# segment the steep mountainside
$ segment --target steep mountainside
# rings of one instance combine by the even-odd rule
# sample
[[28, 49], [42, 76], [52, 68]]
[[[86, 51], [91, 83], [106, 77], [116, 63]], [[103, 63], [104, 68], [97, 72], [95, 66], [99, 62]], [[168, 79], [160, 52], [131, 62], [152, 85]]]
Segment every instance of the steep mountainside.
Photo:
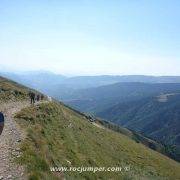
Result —
[[[177, 95], [169, 95], [167, 99], [168, 100], [162, 101], [157, 97], [144, 99], [139, 101], [130, 102], [125, 104], [119, 104], [103, 112], [98, 113], [98, 115], [104, 118], [105, 118], [129, 128], [136, 130], [136, 131], [145, 133], [150, 136], [151, 136], [160, 140], [166, 139], [167, 143], [179, 144], [180, 145], [179, 137], [180, 129], [180, 96], [179, 94]], [[168, 135], [174, 136], [167, 139]]]
[[166, 94], [154, 97], [142, 99], [142, 100], [125, 103], [121, 103], [112, 107], [101, 112], [97, 113], [97, 115], [112, 122], [134, 130], [154, 139], [167, 145], [175, 145], [179, 149], [178, 154], [178, 158], [180, 161], [180, 94]]
[[[64, 178], [69, 179], [180, 179], [180, 164], [161, 154], [152, 150], [122, 134], [123, 133], [118, 133], [90, 122], [86, 116], [65, 106], [61, 103], [55, 102], [45, 102], [31, 106], [25, 105], [27, 106], [15, 115], [16, 121], [20, 126], [25, 138], [17, 142], [21, 143], [20, 147], [17, 151], [21, 153], [16, 157], [15, 162], [26, 167], [26, 172], [29, 179], [60, 179]], [[113, 172], [105, 171], [93, 173], [94, 172], [83, 172], [81, 173], [73, 171], [59, 172], [55, 172], [52, 167], [76, 167], [104, 167], [105, 169], [109, 167], [122, 167], [121, 172]], [[20, 103], [19, 99], [27, 100], [22, 97], [26, 96], [28, 89], [15, 83], [2, 78], [1, 82], [8, 86], [8, 87], [12, 86], [12, 91], [9, 87], [8, 92], [13, 96], [13, 107], [16, 107], [16, 99]], [[24, 93], [24, 96], [16, 98], [16, 92], [14, 95], [14, 89]], [[5, 101], [2, 99], [3, 106], [7, 103], [11, 102], [11, 97]], [[16, 124], [12, 116], [10, 125]], [[0, 91], [0, 96], [4, 97], [4, 91]], [[6, 132], [7, 135], [14, 135]], [[2, 83], [0, 88], [4, 88]], [[7, 150], [11, 150], [10, 146]], [[14, 169], [18, 172], [20, 170]]]
[[[23, 156], [19, 159], [19, 163], [27, 165], [28, 173], [31, 178], [50, 179], [56, 179], [60, 178], [73, 179], [138, 179], [142, 178], [149, 179], [154, 179], [159, 178], [166, 179], [176, 179], [180, 178], [179, 169], [180, 171], [180, 164], [156, 152], [151, 150], [144, 146], [119, 133], [106, 129], [98, 127], [88, 121], [85, 117], [61, 104], [52, 102], [53, 103], [45, 103], [30, 108], [26, 108], [16, 115], [17, 121], [27, 133], [27, 139], [22, 144]], [[117, 172], [106, 172], [108, 171], [92, 173], [94, 172], [57, 172], [51, 173], [49, 169], [52, 167], [63, 167], [106, 167], [124, 167], [129, 166], [130, 170], [125, 172], [124, 168], [121, 173]]]

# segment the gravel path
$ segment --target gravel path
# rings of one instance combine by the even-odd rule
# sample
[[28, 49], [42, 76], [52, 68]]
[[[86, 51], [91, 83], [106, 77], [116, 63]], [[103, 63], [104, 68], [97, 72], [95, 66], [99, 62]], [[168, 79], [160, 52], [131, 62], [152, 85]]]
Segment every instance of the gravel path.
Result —
[[5, 117], [5, 124], [3, 132], [0, 137], [0, 180], [4, 180], [9, 179], [7, 180], [14, 179], [23, 180], [28, 178], [25, 177], [24, 168], [18, 165], [13, 162], [13, 159], [20, 156], [21, 154], [20, 150], [19, 145], [24, 137], [25, 137], [23, 133], [24, 132], [21, 132], [19, 127], [15, 122], [13, 117], [15, 113], [19, 111], [23, 108], [29, 106], [29, 102], [9, 102], [11, 103], [0, 104], [0, 111], [4, 113]]

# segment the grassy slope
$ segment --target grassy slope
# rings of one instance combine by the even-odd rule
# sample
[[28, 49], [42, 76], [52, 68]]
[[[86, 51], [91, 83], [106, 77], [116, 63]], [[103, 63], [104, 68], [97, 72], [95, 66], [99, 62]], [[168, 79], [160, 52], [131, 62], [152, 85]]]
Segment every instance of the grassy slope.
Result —
[[[122, 125], [131, 129], [145, 133], [147, 135], [157, 139], [158, 140], [164, 140], [166, 144], [167, 143], [172, 143], [178, 145], [180, 141], [178, 143], [179, 128], [178, 130], [179, 125], [179, 121], [180, 113], [179, 109], [180, 103], [180, 95], [178, 94], [173, 96], [172, 96], [165, 102], [159, 102], [159, 100], [155, 97], [147, 98], [137, 101], [130, 102], [126, 103], [121, 103], [106, 110], [98, 114], [101, 117]], [[168, 137], [170, 134], [174, 136], [174, 139]]]
[[140, 143], [150, 148], [159, 152], [168, 156], [170, 154], [166, 154], [164, 145], [160, 144], [153, 140], [141, 135], [141, 134], [135, 132], [117, 125], [101, 119], [97, 118], [96, 121], [96, 123], [105, 127], [106, 128], [113, 130], [113, 131], [118, 132], [134, 140], [138, 143]]
[[[24, 109], [16, 115], [17, 121], [27, 132], [27, 138], [22, 144], [23, 156], [19, 159], [19, 163], [26, 165], [29, 176], [32, 179], [57, 179], [64, 176], [68, 179], [116, 179], [140, 179], [140, 177], [144, 177], [148, 179], [166, 179], [180, 179], [180, 164], [156, 152], [149, 149], [142, 145], [137, 143], [125, 136], [110, 130], [102, 129], [94, 126], [90, 123], [81, 115], [58, 103], [45, 103], [33, 107]], [[94, 173], [87, 172], [81, 174], [73, 172], [64, 174], [59, 173], [55, 174], [50, 173], [49, 166], [70, 166], [67, 160], [71, 162], [71, 166], [104, 166], [106, 167], [131, 165], [131, 170], [127, 173], [104, 172]]]
[[0, 77], [0, 100], [1, 102], [5, 102], [11, 100], [22, 100], [27, 98], [28, 89], [26, 87], [22, 86], [19, 84], [2, 77]]
[[172, 155], [176, 160], [180, 161], [180, 119], [180, 94], [172, 94], [164, 99], [159, 99], [158, 97], [146, 98], [139, 101], [130, 102], [126, 103], [121, 103], [106, 110], [102, 112], [97, 115], [110, 121], [133, 130], [141, 133], [153, 139], [166, 145], [168, 149]]
[[[13, 102], [20, 101], [29, 101], [29, 93], [30, 91], [40, 95], [43, 94], [35, 90], [22, 85], [13, 81], [0, 76], [0, 103], [5, 103], [11, 101], [15, 101]], [[46, 98], [48, 97], [44, 96], [44, 100], [48, 99]]]
[[39, 92], [32, 89], [26, 87], [22, 85], [10, 80], [0, 76], [0, 102], [16, 101], [27, 100], [29, 99], [28, 93], [30, 92], [28, 91], [33, 91], [35, 93], [42, 94], [40, 93]]

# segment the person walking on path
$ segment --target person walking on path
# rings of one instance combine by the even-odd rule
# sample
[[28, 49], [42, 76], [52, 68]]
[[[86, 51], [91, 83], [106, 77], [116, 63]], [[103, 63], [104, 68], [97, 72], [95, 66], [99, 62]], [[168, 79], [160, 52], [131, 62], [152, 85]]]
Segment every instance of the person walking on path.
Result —
[[37, 101], [41, 100], [40, 99], [40, 95], [38, 94], [36, 98]]
[[0, 112], [0, 134], [1, 136], [4, 126], [4, 116], [2, 112]]
[[44, 99], [44, 95], [41, 95], [40, 99], [41, 97], [41, 101]]
[[29, 93], [31, 104], [34, 104], [35, 102], [35, 93], [31, 92]]

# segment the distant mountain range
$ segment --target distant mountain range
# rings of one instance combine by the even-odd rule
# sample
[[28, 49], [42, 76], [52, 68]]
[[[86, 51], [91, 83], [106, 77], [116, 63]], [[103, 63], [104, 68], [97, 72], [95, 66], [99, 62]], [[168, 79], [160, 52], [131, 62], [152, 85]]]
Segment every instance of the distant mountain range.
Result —
[[180, 91], [180, 83], [159, 83], [153, 84], [149, 83], [130, 82], [126, 83], [119, 83], [93, 88], [77, 90], [75, 91], [67, 97], [65, 98], [65, 102], [78, 109], [78, 110], [90, 112], [95, 113], [100, 112], [120, 103], [124, 103], [142, 99], [148, 97], [157, 96], [161, 94], [174, 93], [179, 93]]
[[61, 100], [65, 99], [66, 101], [72, 93], [73, 94], [75, 90], [83, 89], [92, 88], [108, 85], [113, 84], [120, 82], [132, 82], [153, 83], [180, 83], [180, 76], [155, 76], [133, 75], [115, 76], [111, 75], [91, 76], [81, 76], [69, 77], [62, 75], [56, 74], [46, 71], [31, 71], [27, 72], [16, 73], [10, 72], [0, 72], [0, 75], [11, 79], [25, 85], [39, 90], [49, 95]]
[[49, 72], [43, 71], [29, 71], [31, 72], [15, 73], [5, 72], [1, 72], [0, 75], [18, 82], [22, 84], [26, 85], [30, 87], [38, 89], [43, 91], [47, 86], [50, 87], [55, 85], [56, 84], [60, 84], [66, 77], [62, 75], [57, 75]]

